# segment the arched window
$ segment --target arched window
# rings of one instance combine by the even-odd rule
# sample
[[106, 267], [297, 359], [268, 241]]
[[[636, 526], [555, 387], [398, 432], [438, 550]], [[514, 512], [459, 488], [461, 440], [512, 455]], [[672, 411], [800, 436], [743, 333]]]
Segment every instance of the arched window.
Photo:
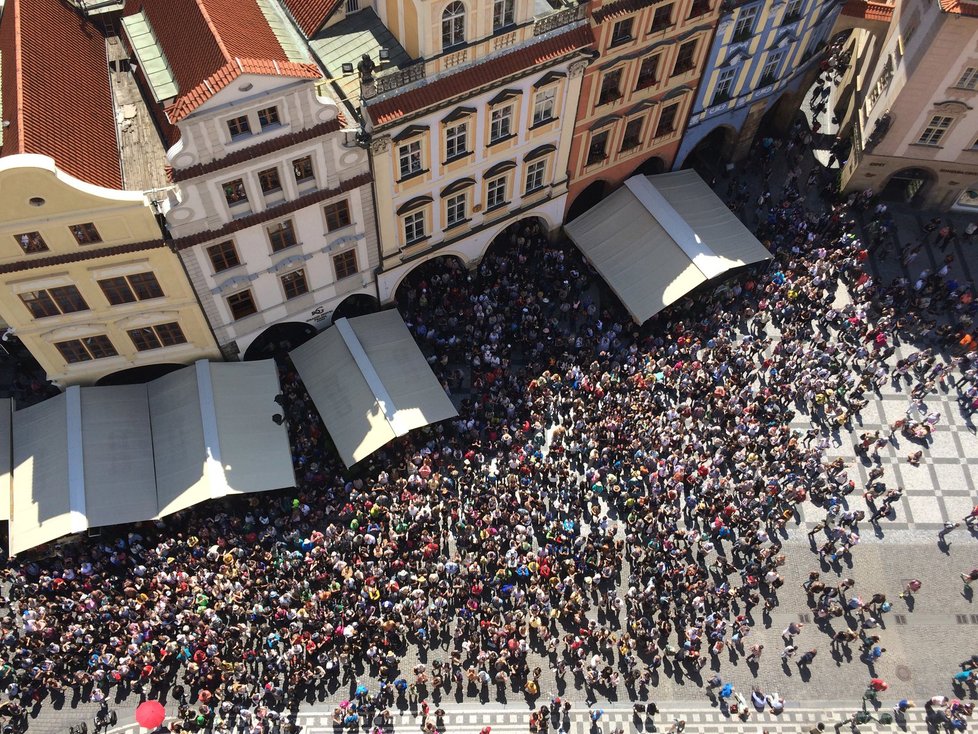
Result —
[[462, 2], [457, 0], [448, 5], [443, 12], [442, 19], [442, 46], [443, 50], [464, 43], [465, 39], [465, 8]]

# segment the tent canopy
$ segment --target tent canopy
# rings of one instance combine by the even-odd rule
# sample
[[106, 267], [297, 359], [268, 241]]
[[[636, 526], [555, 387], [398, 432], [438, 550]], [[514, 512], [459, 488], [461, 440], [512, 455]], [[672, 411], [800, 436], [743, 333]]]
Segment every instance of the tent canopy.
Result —
[[633, 176], [619, 189], [565, 227], [567, 234], [599, 272], [639, 325], [703, 283], [737, 267], [769, 259], [771, 255], [710, 188], [694, 171], [686, 170], [652, 176]]
[[13, 497], [10, 530], [11, 555], [66, 535], [95, 527], [156, 519], [209, 499], [235, 493], [256, 492], [295, 486], [287, 429], [271, 420], [278, 407], [274, 399], [280, 388], [274, 360], [227, 364], [200, 362], [142, 385], [67, 388], [66, 393], [13, 414]]
[[345, 464], [351, 466], [396, 438], [416, 428], [456, 416], [457, 411], [434, 374], [397, 311], [389, 310], [350, 319], [340, 318], [331, 328], [290, 353], [292, 360]]

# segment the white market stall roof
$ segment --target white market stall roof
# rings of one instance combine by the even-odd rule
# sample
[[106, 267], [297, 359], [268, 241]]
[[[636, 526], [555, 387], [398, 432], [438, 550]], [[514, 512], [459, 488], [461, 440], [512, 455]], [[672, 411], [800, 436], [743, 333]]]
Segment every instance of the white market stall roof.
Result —
[[242, 363], [210, 363], [204, 360], [143, 385], [103, 387], [71, 387], [63, 394], [13, 414], [13, 498], [9, 529], [11, 555], [64, 536], [94, 527], [156, 519], [212, 498], [233, 494], [264, 491], [295, 486], [287, 428], [272, 421], [280, 387], [274, 360]]
[[344, 463], [350, 467], [394, 439], [420, 427], [456, 416], [456, 410], [397, 311], [389, 310], [350, 319], [341, 318], [329, 329], [291, 352], [290, 356]]
[[685, 170], [652, 176], [635, 176], [598, 204], [564, 227], [568, 235], [607, 282], [637, 323], [642, 323], [701, 284], [734, 268], [771, 258], [768, 251], [694, 171]]

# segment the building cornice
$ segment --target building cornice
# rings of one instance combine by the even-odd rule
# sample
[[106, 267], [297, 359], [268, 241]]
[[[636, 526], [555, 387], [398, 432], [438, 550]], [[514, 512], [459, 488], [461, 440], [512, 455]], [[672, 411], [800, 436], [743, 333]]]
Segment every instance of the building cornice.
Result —
[[27, 260], [20, 260], [0, 265], [0, 273], [9, 273], [42, 268], [126, 254], [164, 247], [166, 243], [162, 240], [152, 240], [115, 246], [81, 250], [76, 252], [66, 253]]
[[316, 191], [296, 199], [251, 215], [230, 221], [221, 227], [174, 239], [171, 243], [174, 249], [181, 250], [222, 237], [226, 237], [249, 227], [279, 218], [299, 210], [371, 183], [372, 177], [368, 172], [342, 182], [338, 187]]

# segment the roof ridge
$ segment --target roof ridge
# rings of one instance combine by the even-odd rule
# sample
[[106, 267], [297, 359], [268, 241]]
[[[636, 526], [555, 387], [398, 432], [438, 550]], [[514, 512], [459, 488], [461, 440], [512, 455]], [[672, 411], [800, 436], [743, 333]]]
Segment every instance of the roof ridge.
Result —
[[231, 56], [216, 24], [211, 17], [206, 7], [206, 0], [194, 0], [210, 30], [224, 58], [229, 62], [233, 59]]
[[[26, 146], [26, 134], [24, 122], [24, 92], [23, 77], [24, 73], [21, 25], [21, 6], [22, 0], [7, 0], [7, 6], [4, 11], [11, 10], [13, 18], [15, 46], [13, 64], [14, 62], [14, 74], [17, 80], [15, 89], [16, 99], [16, 108], [14, 112], [16, 119], [16, 126], [12, 123], [9, 127], [15, 127], [16, 151], [24, 151]], [[0, 147], [2, 147], [2, 137], [0, 137]]]

